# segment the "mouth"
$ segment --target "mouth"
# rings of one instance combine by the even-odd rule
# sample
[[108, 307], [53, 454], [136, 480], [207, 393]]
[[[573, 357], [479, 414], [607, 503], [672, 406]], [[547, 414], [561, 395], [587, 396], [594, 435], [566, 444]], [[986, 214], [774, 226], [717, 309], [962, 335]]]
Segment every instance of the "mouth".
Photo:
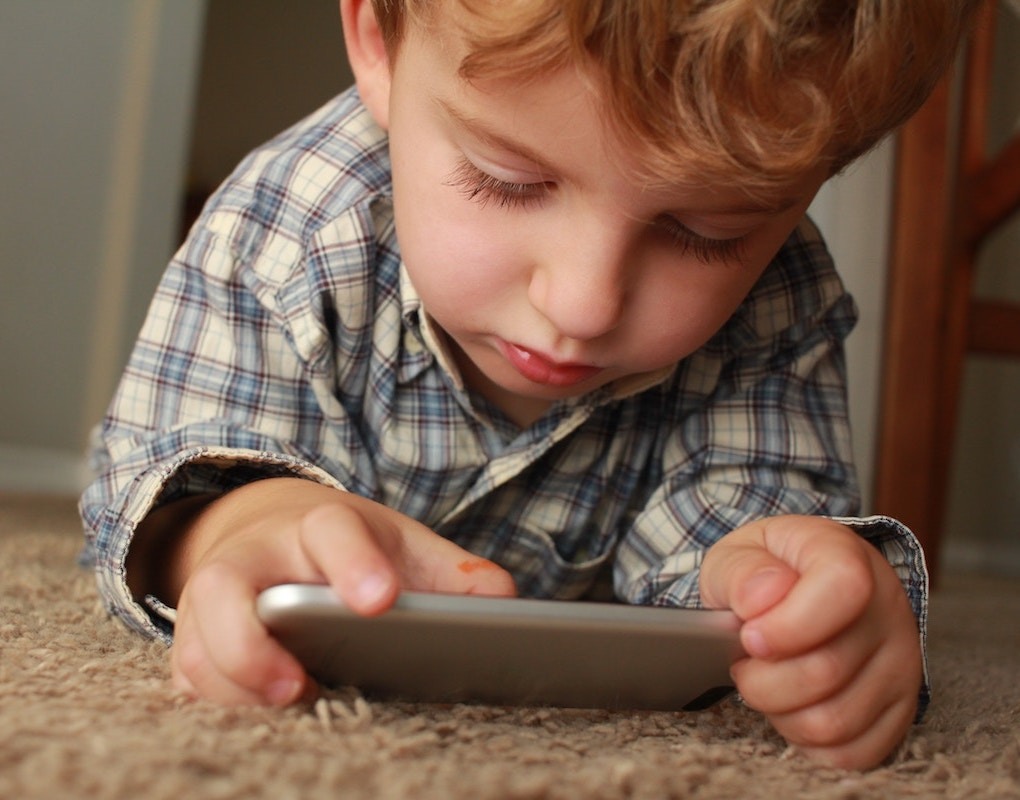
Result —
[[557, 387], [568, 387], [573, 386], [591, 378], [600, 372], [603, 368], [589, 364], [556, 361], [542, 354], [519, 345], [507, 342], [499, 342], [505, 357], [522, 376], [534, 383]]

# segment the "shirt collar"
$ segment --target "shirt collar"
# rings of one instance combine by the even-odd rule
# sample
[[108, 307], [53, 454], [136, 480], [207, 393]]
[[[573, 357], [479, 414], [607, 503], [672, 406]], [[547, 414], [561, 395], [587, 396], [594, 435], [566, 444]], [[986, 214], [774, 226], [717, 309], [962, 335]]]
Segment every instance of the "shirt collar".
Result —
[[440, 367], [448, 376], [457, 390], [463, 392], [465, 389], [462, 377], [444, 338], [423, 307], [421, 299], [409, 276], [403, 261], [401, 261], [399, 270], [402, 317], [412, 330], [417, 333], [428, 352], [433, 356]]
[[621, 399], [635, 395], [662, 383], [670, 377], [676, 370], [677, 366], [674, 364], [657, 370], [630, 375], [616, 381], [610, 386], [610, 397], [615, 400]]

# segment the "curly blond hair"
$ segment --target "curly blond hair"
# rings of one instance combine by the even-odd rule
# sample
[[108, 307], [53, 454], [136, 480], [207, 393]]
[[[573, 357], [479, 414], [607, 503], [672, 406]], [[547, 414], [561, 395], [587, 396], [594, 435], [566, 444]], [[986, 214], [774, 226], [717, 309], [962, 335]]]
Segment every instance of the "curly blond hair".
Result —
[[[698, 170], [704, 177], [733, 180], [752, 193], [763, 193], [822, 163], [832, 175], [872, 147], [919, 107], [950, 61], [977, 0], [441, 0], [457, 5], [457, 18], [470, 51], [459, 67], [465, 80], [513, 77], [527, 79], [569, 64], [582, 64], [595, 79], [608, 124], [626, 142], [633, 144], [645, 181], [668, 184], [671, 176]], [[429, 25], [435, 19], [437, 0], [372, 0], [388, 50], [395, 58], [406, 24]]]

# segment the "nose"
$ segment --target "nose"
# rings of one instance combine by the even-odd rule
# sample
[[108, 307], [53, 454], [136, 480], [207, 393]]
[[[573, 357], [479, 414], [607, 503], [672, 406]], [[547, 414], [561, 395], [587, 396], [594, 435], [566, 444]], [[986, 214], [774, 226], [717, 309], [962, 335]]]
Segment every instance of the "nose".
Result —
[[528, 292], [530, 303], [565, 337], [578, 340], [592, 340], [613, 331], [622, 320], [627, 299], [630, 265], [635, 255], [625, 236], [603, 229], [592, 237], [577, 231], [544, 253], [532, 272]]

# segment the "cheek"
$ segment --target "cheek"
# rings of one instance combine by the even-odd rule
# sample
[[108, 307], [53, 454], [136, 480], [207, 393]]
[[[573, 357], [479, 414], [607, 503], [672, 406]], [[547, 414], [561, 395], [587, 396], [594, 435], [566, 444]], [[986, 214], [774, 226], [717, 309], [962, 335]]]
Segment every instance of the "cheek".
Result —
[[459, 217], [457, 208], [434, 203], [406, 209], [396, 206], [396, 222], [402, 257], [419, 291], [424, 293], [426, 285], [439, 286], [458, 296], [466, 297], [497, 292], [514, 281], [513, 251], [503, 243], [498, 230], [488, 231], [471, 221]]
[[417, 288], [426, 302], [434, 306], [438, 298], [425, 297], [426, 293], [436, 290], [475, 302], [499, 292], [516, 281], [522, 264], [520, 241], [508, 219], [467, 200], [454, 188], [444, 185], [447, 177], [442, 173], [408, 175], [405, 170], [400, 182], [394, 182], [394, 210], [402, 257]]
[[661, 273], [659, 279], [648, 284], [642, 293], [639, 312], [632, 318], [650, 362], [665, 364], [677, 361], [696, 351], [724, 326], [752, 288], [761, 270], [749, 270], [740, 266], [696, 265], [678, 266], [674, 263]]

